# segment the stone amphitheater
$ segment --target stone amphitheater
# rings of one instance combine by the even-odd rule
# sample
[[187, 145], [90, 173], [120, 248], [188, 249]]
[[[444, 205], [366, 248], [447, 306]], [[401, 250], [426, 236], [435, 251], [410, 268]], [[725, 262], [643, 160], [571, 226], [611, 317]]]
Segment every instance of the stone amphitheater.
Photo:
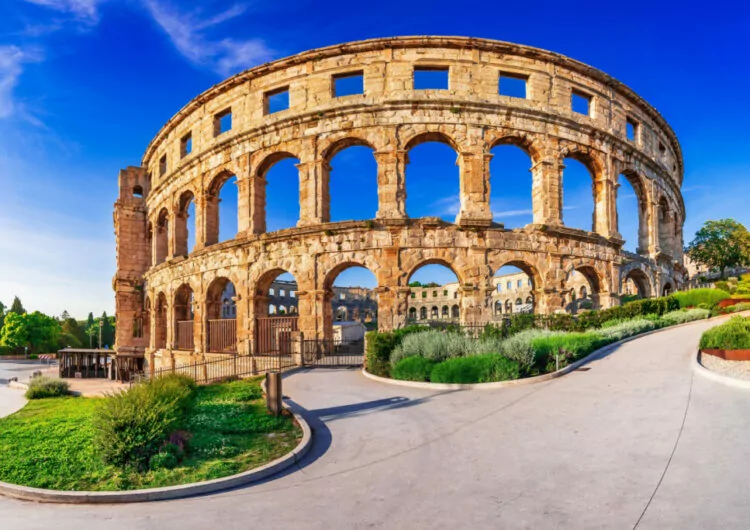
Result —
[[[662, 116], [632, 90], [603, 72], [556, 53], [506, 42], [460, 37], [403, 37], [354, 42], [313, 50], [253, 68], [223, 81], [192, 100], [164, 125], [147, 148], [140, 165], [121, 170], [114, 216], [117, 245], [116, 299], [117, 353], [142, 358], [152, 366], [216, 354], [256, 354], [260, 324], [269, 315], [269, 287], [283, 273], [291, 273], [296, 281], [297, 331], [307, 337], [328, 338], [333, 334], [332, 289], [336, 277], [348, 267], [364, 266], [375, 274], [379, 329], [403, 327], [409, 316], [411, 275], [426, 263], [448, 266], [458, 278], [458, 318], [465, 324], [483, 323], [492, 318], [493, 275], [504, 265], [518, 268], [530, 278], [535, 312], [550, 313], [565, 307], [571, 273], [586, 277], [595, 307], [605, 308], [618, 303], [622, 283], [632, 280], [641, 296], [656, 296], [683, 284], [682, 246], [685, 211], [681, 192], [683, 161], [677, 137]], [[410, 218], [406, 209], [406, 181], [410, 150], [423, 142], [445, 142], [456, 151], [460, 177], [460, 210], [453, 223], [434, 218]], [[369, 146], [377, 163], [378, 210], [374, 219], [330, 223], [329, 173], [331, 157], [351, 146]], [[491, 149], [500, 144], [517, 145], [531, 157], [533, 223], [511, 231], [494, 222], [489, 203]], [[300, 216], [294, 228], [266, 231], [266, 174], [273, 165], [286, 158], [298, 159]], [[594, 203], [591, 231], [565, 227], [562, 217], [562, 182], [566, 159], [576, 159], [589, 169]], [[639, 224], [637, 253], [625, 253], [618, 229], [617, 198], [619, 175], [626, 177], [637, 194]], [[235, 176], [238, 190], [238, 232], [232, 240], [219, 242], [219, 190]], [[442, 71], [449, 81], [444, 89], [415, 89], [415, 72]], [[362, 93], [337, 95], [338, 80], [361, 77]], [[523, 82], [526, 97], [503, 95], [503, 79]], [[234, 293], [232, 318], [222, 318], [222, 295], [231, 283]], [[188, 207], [195, 206], [195, 248], [188, 252]]]

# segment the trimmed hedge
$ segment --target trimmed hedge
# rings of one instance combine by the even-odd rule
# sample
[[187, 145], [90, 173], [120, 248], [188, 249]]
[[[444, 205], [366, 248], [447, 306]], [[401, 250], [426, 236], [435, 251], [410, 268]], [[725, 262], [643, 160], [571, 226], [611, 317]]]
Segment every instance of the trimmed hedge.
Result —
[[699, 349], [724, 349], [728, 350], [737, 349], [750, 349], [750, 319], [739, 316], [734, 316], [727, 322], [704, 332], [700, 341]]
[[498, 354], [486, 354], [466, 357], [451, 358], [436, 365], [432, 370], [430, 378], [431, 382], [440, 383], [450, 383], [467, 384], [493, 382], [517, 379], [521, 376], [518, 364]]
[[677, 299], [681, 308], [697, 307], [704, 303], [707, 307], [715, 307], [721, 301], [730, 297], [730, 293], [724, 290], [707, 288], [700, 288], [687, 291], [674, 293], [672, 296]]
[[25, 397], [30, 400], [35, 399], [52, 398], [66, 396], [69, 392], [69, 386], [68, 382], [58, 379], [42, 376], [32, 378], [29, 382]]
[[709, 310], [701, 308], [692, 308], [694, 309], [675, 311], [662, 315], [661, 320], [666, 326], [675, 325], [708, 318], [712, 314]]
[[391, 361], [391, 353], [401, 342], [406, 335], [413, 333], [425, 331], [427, 328], [423, 326], [414, 325], [388, 332], [371, 331], [366, 334], [366, 343], [367, 345], [365, 358], [367, 370], [372, 374], [384, 377], [390, 377]]
[[432, 370], [436, 363], [421, 356], [407, 357], [399, 361], [391, 370], [393, 378], [398, 380], [419, 381], [429, 381]]

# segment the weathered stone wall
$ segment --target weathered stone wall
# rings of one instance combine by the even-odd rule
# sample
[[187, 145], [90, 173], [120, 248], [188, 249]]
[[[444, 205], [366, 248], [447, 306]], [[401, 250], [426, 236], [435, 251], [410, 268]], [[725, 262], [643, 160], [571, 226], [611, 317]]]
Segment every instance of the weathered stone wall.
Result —
[[[638, 194], [640, 225], [636, 276], [642, 272], [652, 295], [677, 286], [682, 280], [682, 229], [685, 212], [680, 190], [683, 172], [681, 151], [674, 133], [659, 113], [623, 84], [588, 66], [551, 52], [497, 41], [441, 37], [416, 37], [364, 41], [311, 51], [240, 73], [197, 97], [169, 121], [148, 147], [141, 166], [126, 171], [137, 175], [146, 199], [132, 199], [133, 183], [121, 177], [121, 192], [115, 211], [118, 246], [117, 305], [119, 347], [145, 348], [123, 321], [163, 296], [170, 316], [177, 288], [188, 283], [194, 295], [195, 352], [204, 352], [211, 283], [220, 277], [231, 280], [236, 287], [238, 352], [250, 353], [255, 316], [265, 310], [267, 285], [282, 271], [292, 272], [298, 284], [299, 328], [309, 335], [330, 337], [332, 282], [340, 271], [354, 264], [368, 267], [378, 277], [379, 327], [401, 326], [407, 317], [408, 278], [424, 263], [442, 263], [454, 269], [461, 283], [461, 321], [481, 322], [491, 315], [491, 274], [504, 264], [516, 265], [533, 278], [538, 310], [548, 312], [560, 308], [566, 280], [574, 269], [585, 274], [603, 308], [617, 302], [624, 256], [617, 227], [616, 195], [618, 175], [625, 174]], [[425, 141], [442, 141], [456, 149], [460, 174], [460, 210], [453, 225], [432, 219], [410, 220], [406, 208], [405, 174], [409, 149]], [[338, 151], [353, 144], [372, 147], [378, 166], [378, 210], [374, 221], [330, 223], [329, 162]], [[491, 223], [489, 151], [502, 142], [521, 146], [532, 158], [533, 225], [510, 231]], [[298, 158], [300, 217], [296, 228], [266, 234], [265, 211], [265, 173], [277, 160]], [[590, 169], [595, 203], [591, 232], [565, 228], [562, 217], [562, 181], [565, 158], [576, 158]], [[218, 244], [218, 188], [232, 176], [237, 176], [239, 232], [234, 240]], [[413, 90], [414, 67], [448, 67], [448, 90]], [[332, 88], [336, 75], [363, 73], [364, 94], [336, 97]], [[500, 96], [497, 82], [503, 73], [527, 78], [527, 98]], [[196, 249], [187, 254], [186, 207], [193, 200], [196, 206]], [[266, 95], [288, 88], [290, 108], [269, 115]], [[573, 92], [590, 98], [590, 115], [575, 114], [570, 107]], [[232, 129], [217, 135], [217, 116], [229, 109], [232, 114]], [[168, 350], [176, 340], [170, 324], [164, 332]], [[136, 285], [144, 278], [146, 298], [139, 301]], [[148, 311], [152, 330], [160, 317], [160, 311]], [[635, 137], [627, 139], [626, 121], [635, 123]], [[149, 350], [157, 350], [156, 333], [150, 333]], [[190, 134], [193, 150], [185, 154], [184, 139]]]

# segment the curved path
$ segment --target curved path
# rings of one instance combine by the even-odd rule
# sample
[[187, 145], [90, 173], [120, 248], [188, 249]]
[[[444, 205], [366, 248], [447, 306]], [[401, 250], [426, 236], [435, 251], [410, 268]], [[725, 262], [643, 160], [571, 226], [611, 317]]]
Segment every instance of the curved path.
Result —
[[570, 528], [665, 529], [748, 528], [750, 512], [746, 491], [750, 485], [750, 393], [692, 376], [691, 359], [701, 332], [718, 322], [699, 323], [658, 333], [624, 344], [608, 356], [562, 378], [536, 385], [487, 391], [433, 391], [391, 386], [368, 380], [356, 371], [319, 369], [286, 378], [284, 393], [305, 409], [317, 436], [313, 449], [300, 468], [259, 485], [205, 497], [148, 504], [104, 506], [40, 505], [0, 498], [0, 525], [4, 528], [42, 529], [123, 528], [195, 529], [256, 527], [292, 529], [417, 528]]

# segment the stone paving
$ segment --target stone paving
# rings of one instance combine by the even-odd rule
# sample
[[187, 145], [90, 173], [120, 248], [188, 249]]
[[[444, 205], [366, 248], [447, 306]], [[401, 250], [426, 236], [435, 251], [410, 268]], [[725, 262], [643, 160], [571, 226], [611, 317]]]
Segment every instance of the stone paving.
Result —
[[3, 529], [151, 528], [168, 529], [247, 528], [251, 525], [288, 529], [453, 529], [458, 528], [549, 529], [746, 529], [750, 514], [746, 491], [750, 483], [750, 424], [750, 393], [694, 376], [690, 365], [701, 333], [717, 321], [668, 330], [624, 344], [608, 356], [562, 378], [540, 384], [487, 391], [435, 391], [392, 386], [365, 379], [358, 371], [318, 369], [291, 375], [284, 381], [284, 394], [304, 408], [316, 435], [313, 449], [299, 467], [259, 485], [199, 498], [137, 505], [79, 506], [33, 504], [0, 498]]

